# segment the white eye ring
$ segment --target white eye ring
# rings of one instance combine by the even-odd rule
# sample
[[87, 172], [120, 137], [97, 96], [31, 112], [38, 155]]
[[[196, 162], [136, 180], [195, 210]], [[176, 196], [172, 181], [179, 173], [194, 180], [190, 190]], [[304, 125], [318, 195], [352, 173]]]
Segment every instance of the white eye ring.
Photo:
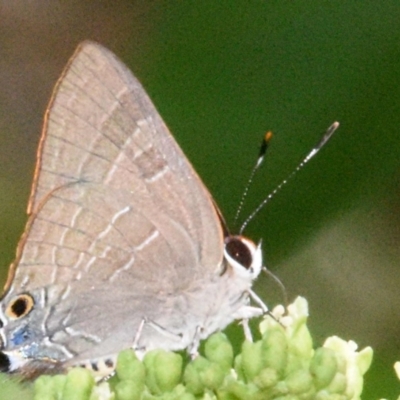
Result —
[[[225, 240], [224, 256], [230, 266], [231, 266], [235, 273], [250, 280], [254, 280], [259, 274], [262, 268], [262, 255], [261, 242], [257, 245], [253, 242], [245, 237], [241, 236], [228, 236]], [[249, 254], [242, 254], [246, 252]]]

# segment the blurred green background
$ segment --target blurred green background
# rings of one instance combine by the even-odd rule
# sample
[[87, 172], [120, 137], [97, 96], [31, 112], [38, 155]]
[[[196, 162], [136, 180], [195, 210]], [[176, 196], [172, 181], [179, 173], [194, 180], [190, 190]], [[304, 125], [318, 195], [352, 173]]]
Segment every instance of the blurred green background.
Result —
[[[275, 133], [265, 165], [256, 177], [245, 206], [243, 218], [290, 173], [334, 120], [342, 122], [340, 129], [329, 144], [250, 224], [245, 233], [255, 240], [263, 239], [265, 263], [284, 281], [291, 299], [300, 294], [306, 296], [310, 304], [310, 324], [319, 346], [326, 336], [335, 334], [356, 341], [360, 347], [371, 345], [375, 352], [374, 364], [367, 376], [363, 399], [396, 398], [400, 391], [400, 384], [393, 373], [393, 363], [400, 358], [399, 288], [400, 284], [400, 200], [399, 196], [400, 178], [400, 2], [396, 1], [199, 1], [36, 1], [8, 0], [0, 3], [0, 227], [0, 278], [3, 283], [26, 220], [25, 214], [43, 115], [54, 84], [77, 44], [84, 39], [97, 40], [117, 53], [131, 68], [146, 88], [172, 132], [214, 196], [228, 222], [232, 222], [242, 192], [256, 157], [262, 134], [270, 128]], [[270, 306], [283, 300], [279, 291], [269, 279], [260, 278], [255, 289]]]

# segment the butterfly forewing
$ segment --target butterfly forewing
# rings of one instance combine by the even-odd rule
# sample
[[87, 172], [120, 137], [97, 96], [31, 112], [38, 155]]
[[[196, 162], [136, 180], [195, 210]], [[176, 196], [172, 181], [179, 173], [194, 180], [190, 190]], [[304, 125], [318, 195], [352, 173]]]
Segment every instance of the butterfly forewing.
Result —
[[[182, 249], [178, 242], [190, 242], [193, 248], [187, 248], [188, 259], [193, 261], [182, 270], [183, 276], [194, 274], [205, 257], [207, 261], [200, 272], [205, 273], [204, 267], [217, 270], [222, 258], [222, 234], [210, 197], [191, 166], [177, 145], [140, 84], [126, 67], [109, 51], [97, 44], [85, 42], [77, 50], [59, 81], [55, 90], [46, 116], [44, 132], [41, 140], [35, 181], [31, 196], [29, 210], [34, 219], [26, 247], [31, 240], [36, 247], [39, 240], [43, 245], [55, 243], [57, 247], [53, 252], [66, 251], [61, 247], [76, 249], [64, 239], [67, 231], [71, 241], [81, 243], [78, 254], [84, 254], [87, 246], [108, 228], [116, 235], [125, 236], [126, 251], [158, 233], [156, 223], [161, 224], [164, 215], [166, 221], [160, 232], [163, 240], [173, 248]], [[90, 197], [86, 191], [104, 191], [107, 215], [96, 216], [97, 210], [90, 206]], [[136, 241], [130, 242], [129, 233], [121, 231], [118, 227], [119, 220], [127, 229], [130, 225], [136, 236]], [[57, 225], [45, 230], [48, 239], [33, 238], [35, 229], [43, 233], [43, 224]], [[33, 260], [23, 251], [21, 263], [27, 266]], [[120, 242], [110, 235], [106, 245]], [[179, 235], [167, 234], [172, 224]], [[58, 264], [58, 259], [52, 255], [51, 264]], [[165, 263], [164, 269], [176, 267]], [[165, 254], [160, 253], [161, 260], [165, 262]], [[59, 222], [59, 215], [63, 215], [63, 223]], [[71, 194], [63, 200], [65, 192]], [[114, 197], [124, 199], [119, 202]]]

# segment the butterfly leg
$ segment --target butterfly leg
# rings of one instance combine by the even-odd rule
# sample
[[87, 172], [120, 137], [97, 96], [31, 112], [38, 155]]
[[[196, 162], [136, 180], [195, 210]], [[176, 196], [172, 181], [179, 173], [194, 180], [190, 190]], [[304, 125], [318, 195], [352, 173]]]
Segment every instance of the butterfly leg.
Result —
[[269, 313], [268, 308], [258, 295], [253, 291], [249, 289], [248, 294], [250, 298], [257, 306], [252, 306], [248, 305], [241, 307], [238, 311], [236, 318], [241, 320], [241, 324], [243, 327], [244, 335], [246, 340], [252, 342], [253, 340], [252, 334], [249, 325], [249, 320], [252, 318], [261, 316], [265, 314]]
[[132, 345], [132, 349], [136, 351], [146, 350], [144, 348], [140, 348], [138, 344], [143, 331], [143, 329], [147, 321], [146, 322], [146, 318], [142, 318], [142, 319], [140, 323], [136, 334]]
[[261, 308], [263, 314], [269, 313], [268, 307], [265, 304], [261, 299], [253, 290], [249, 290], [249, 295], [252, 300]]
[[258, 295], [253, 291], [251, 290], [249, 290], [249, 294], [252, 300], [259, 306], [262, 311], [262, 315], [268, 314], [268, 315], [276, 321], [280, 323], [277, 319], [268, 309], [268, 308]]
[[249, 319], [246, 318], [241, 321], [241, 324], [243, 328], [244, 334], [246, 341], [253, 342], [253, 338], [249, 325]]
[[193, 360], [199, 356], [198, 348], [199, 348], [201, 338], [201, 334], [203, 330], [203, 327], [199, 326], [197, 326], [196, 329], [195, 334], [191, 343], [188, 347], [187, 350], [190, 356], [191, 360]]
[[150, 327], [159, 333], [163, 336], [176, 342], [182, 341], [182, 335], [173, 333], [169, 331], [162, 326], [146, 317], [143, 317], [140, 323], [132, 345], [132, 349], [140, 353], [144, 354], [147, 350], [145, 346], [141, 346], [139, 343], [143, 333], [144, 328], [146, 325]]

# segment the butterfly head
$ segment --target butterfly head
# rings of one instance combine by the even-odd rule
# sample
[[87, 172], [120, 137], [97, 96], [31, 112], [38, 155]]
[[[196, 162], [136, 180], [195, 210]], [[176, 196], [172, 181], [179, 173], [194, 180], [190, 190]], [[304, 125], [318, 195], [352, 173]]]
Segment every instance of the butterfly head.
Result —
[[261, 242], [257, 245], [249, 239], [240, 235], [232, 235], [225, 238], [224, 256], [228, 263], [232, 268], [236, 274], [252, 281], [258, 276], [262, 268], [262, 255]]

